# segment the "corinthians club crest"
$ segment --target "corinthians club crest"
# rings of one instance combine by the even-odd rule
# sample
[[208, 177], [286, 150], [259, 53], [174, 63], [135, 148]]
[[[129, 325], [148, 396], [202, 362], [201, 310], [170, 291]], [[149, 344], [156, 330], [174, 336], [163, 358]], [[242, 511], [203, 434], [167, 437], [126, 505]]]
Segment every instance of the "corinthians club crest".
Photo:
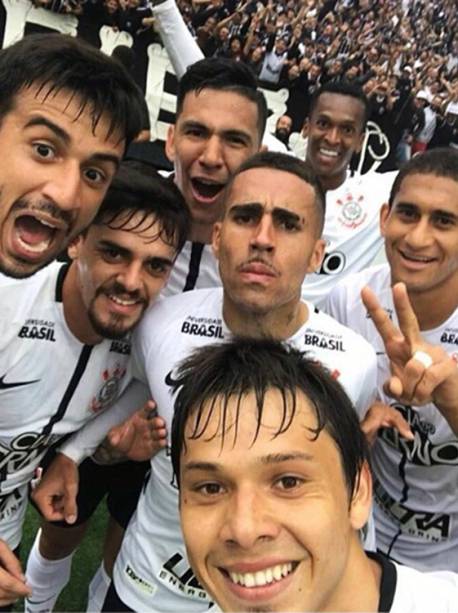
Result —
[[97, 395], [92, 399], [91, 406], [91, 411], [95, 413], [107, 408], [117, 397], [119, 392], [120, 383], [126, 372], [126, 367], [117, 364], [113, 367], [115, 368], [107, 369], [103, 372], [103, 384]]
[[363, 210], [362, 203], [364, 200], [363, 194], [356, 198], [349, 194], [347, 194], [345, 198], [337, 200], [338, 212], [338, 219], [341, 224], [347, 228], [354, 229], [361, 225], [367, 219], [367, 213]]

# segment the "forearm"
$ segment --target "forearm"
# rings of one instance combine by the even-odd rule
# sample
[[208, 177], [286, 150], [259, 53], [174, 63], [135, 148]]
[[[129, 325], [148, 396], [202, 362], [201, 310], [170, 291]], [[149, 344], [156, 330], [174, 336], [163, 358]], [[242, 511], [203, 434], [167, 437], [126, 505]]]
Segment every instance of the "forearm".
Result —
[[165, 2], [153, 5], [153, 11], [162, 41], [172, 64], [177, 78], [180, 79], [186, 71], [187, 67], [202, 59], [204, 55], [187, 27], [185, 22], [174, 0], [165, 0]]
[[146, 385], [139, 381], [133, 381], [115, 404], [99, 416], [89, 422], [66, 441], [59, 449], [59, 451], [77, 463], [88, 457], [94, 453], [111, 428], [121, 423], [146, 402], [149, 396], [149, 391]]

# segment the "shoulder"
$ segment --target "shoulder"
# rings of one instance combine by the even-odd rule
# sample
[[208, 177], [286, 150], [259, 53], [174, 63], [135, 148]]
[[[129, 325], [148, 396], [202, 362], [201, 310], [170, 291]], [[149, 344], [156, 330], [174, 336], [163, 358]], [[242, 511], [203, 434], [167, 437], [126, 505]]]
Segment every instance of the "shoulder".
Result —
[[357, 273], [349, 275], [341, 281], [332, 289], [327, 298], [325, 310], [335, 316], [335, 310], [341, 305], [347, 313], [351, 313], [355, 309], [364, 309], [361, 299], [361, 290], [366, 286], [371, 287], [379, 296], [380, 293], [390, 289], [390, 271], [387, 263], [375, 266], [369, 267]]
[[390, 613], [418, 613], [432, 610], [436, 613], [455, 613], [457, 609], [458, 597], [458, 574], [448, 571], [424, 572], [405, 566], [395, 564], [397, 576], [396, 589]]
[[148, 345], [156, 345], [159, 339], [165, 337], [169, 338], [173, 331], [181, 329], [182, 322], [187, 318], [199, 314], [211, 314], [216, 310], [221, 312], [222, 288], [208, 288], [181, 293], [161, 299], [148, 309], [135, 331], [134, 337], [146, 351]]
[[315, 309], [308, 322], [308, 328], [312, 330], [322, 331], [329, 337], [339, 338], [344, 352], [353, 352], [360, 355], [363, 353], [368, 356], [375, 357], [375, 353], [371, 344], [359, 333], [340, 322], [331, 315], [320, 310]]

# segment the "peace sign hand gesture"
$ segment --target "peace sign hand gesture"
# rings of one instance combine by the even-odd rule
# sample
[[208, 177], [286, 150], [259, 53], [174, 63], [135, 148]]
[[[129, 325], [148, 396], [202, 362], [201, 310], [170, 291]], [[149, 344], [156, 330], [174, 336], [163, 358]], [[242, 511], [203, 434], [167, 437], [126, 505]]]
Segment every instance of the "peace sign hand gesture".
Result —
[[431, 345], [423, 339], [415, 313], [410, 303], [405, 285], [399, 282], [392, 287], [393, 300], [399, 324], [399, 330], [394, 324], [387, 313], [380, 305], [373, 291], [368, 287], [363, 288], [361, 295], [364, 304], [383, 341], [387, 356], [390, 361], [391, 376], [384, 386], [385, 393], [405, 404], [420, 406], [432, 402], [441, 412], [453, 430], [458, 436], [458, 370], [456, 362], [439, 346]]

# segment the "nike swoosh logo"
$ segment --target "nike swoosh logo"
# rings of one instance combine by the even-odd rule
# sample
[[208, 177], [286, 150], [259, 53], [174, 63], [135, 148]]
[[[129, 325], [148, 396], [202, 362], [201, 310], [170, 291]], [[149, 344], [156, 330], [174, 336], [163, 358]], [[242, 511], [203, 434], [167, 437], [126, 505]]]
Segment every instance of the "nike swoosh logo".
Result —
[[37, 380], [22, 382], [18, 382], [8, 383], [4, 382], [5, 376], [7, 375], [5, 375], [0, 378], [0, 390], [23, 386], [32, 384], [37, 382], [41, 380]]
[[166, 375], [165, 380], [166, 385], [171, 386], [176, 386], [177, 382], [172, 376], [172, 372], [174, 371], [171, 371]]

